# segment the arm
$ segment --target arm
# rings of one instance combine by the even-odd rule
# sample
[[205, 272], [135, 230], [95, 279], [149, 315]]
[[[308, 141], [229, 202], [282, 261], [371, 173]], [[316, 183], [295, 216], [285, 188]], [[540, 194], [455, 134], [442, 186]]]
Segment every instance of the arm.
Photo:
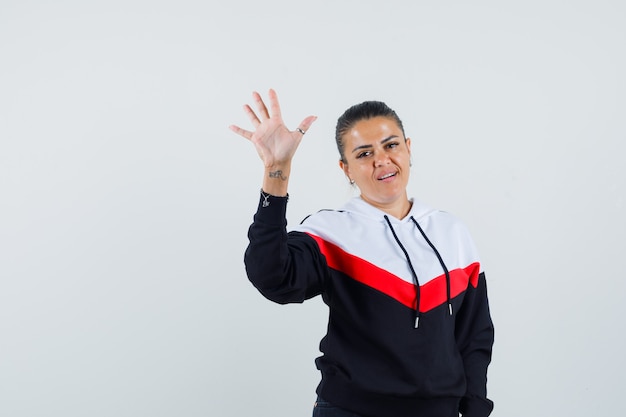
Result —
[[460, 408], [461, 414], [465, 417], [487, 417], [493, 408], [493, 402], [487, 398], [487, 369], [491, 359], [491, 355], [494, 338], [494, 329], [490, 314], [488, 302], [485, 275], [481, 271], [476, 287], [469, 285], [461, 308], [457, 317], [457, 341], [464, 363], [467, 387], [465, 396], [461, 400]]
[[[249, 280], [267, 298], [280, 304], [297, 302], [301, 302], [322, 292], [323, 284], [328, 274], [327, 264], [316, 243], [311, 237], [304, 233], [292, 232], [287, 234], [285, 216], [287, 197], [271, 197], [267, 200], [262, 195], [252, 224], [249, 229], [248, 236], [250, 242], [246, 250], [244, 259]], [[264, 205], [265, 201], [269, 201], [269, 205]]]
[[277, 96], [274, 90], [269, 90], [270, 111], [258, 93], [253, 93], [253, 99], [256, 104], [258, 115], [248, 104], [243, 107], [255, 129], [253, 132], [234, 126], [230, 126], [231, 130], [252, 142], [264, 164], [264, 172], [261, 195], [258, 209], [248, 233], [250, 243], [246, 251], [245, 258], [246, 269], [250, 280], [266, 297], [280, 303], [293, 302], [300, 302], [318, 293], [325, 263], [313, 239], [303, 234], [293, 234], [288, 238], [285, 218], [288, 184], [293, 156], [304, 134], [315, 120], [316, 116], [310, 116], [304, 119], [296, 130], [290, 131], [283, 122]]

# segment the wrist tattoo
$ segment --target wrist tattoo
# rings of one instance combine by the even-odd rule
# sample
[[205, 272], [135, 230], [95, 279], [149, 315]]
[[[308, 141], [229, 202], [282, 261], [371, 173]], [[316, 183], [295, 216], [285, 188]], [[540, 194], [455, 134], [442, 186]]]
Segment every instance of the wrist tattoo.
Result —
[[283, 176], [283, 174], [282, 170], [276, 170], [278, 171], [273, 171], [269, 172], [269, 178], [276, 178], [280, 179], [284, 181], [287, 180], [287, 177]]

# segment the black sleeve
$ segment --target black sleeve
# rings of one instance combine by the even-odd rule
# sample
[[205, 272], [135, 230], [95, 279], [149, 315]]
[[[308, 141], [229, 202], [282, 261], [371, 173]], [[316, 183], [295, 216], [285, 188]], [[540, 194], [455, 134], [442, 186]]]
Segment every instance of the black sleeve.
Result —
[[280, 304], [293, 303], [299, 303], [322, 292], [324, 282], [328, 273], [326, 261], [313, 238], [304, 233], [296, 232], [287, 233], [286, 229], [287, 223], [285, 215], [288, 197], [271, 197], [267, 199], [261, 197], [258, 208], [248, 232], [249, 244], [245, 252], [244, 260], [248, 277], [254, 286], [267, 298]]
[[494, 329], [490, 314], [487, 295], [486, 281], [484, 273], [480, 273], [476, 289], [470, 284], [457, 318], [457, 341], [463, 360], [465, 370], [467, 387], [466, 393], [461, 401], [460, 410], [463, 417], [487, 417], [493, 409], [493, 402], [487, 398], [487, 369], [491, 360], [492, 348], [494, 340]]

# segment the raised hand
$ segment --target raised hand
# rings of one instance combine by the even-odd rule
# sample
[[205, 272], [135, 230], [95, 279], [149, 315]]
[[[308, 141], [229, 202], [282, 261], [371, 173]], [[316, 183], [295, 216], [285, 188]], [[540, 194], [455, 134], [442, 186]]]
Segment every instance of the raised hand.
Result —
[[270, 172], [281, 171], [289, 168], [291, 161], [304, 134], [316, 119], [315, 115], [306, 117], [295, 130], [291, 131], [286, 127], [282, 118], [277, 93], [271, 88], [268, 95], [270, 107], [269, 111], [259, 93], [253, 92], [253, 98], [257, 109], [256, 113], [248, 104], [244, 105], [244, 110], [256, 130], [250, 131], [234, 125], [228, 126], [232, 131], [249, 140], [253, 143], [266, 168], [276, 170]]

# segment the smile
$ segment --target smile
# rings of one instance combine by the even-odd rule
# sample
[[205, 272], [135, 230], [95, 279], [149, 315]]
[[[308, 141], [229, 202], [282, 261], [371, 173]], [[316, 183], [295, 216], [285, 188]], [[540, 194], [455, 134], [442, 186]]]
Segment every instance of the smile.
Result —
[[382, 176], [377, 179], [381, 181], [392, 177], [393, 177], [397, 175], [397, 172], [392, 172], [394, 173], [389, 173]]

